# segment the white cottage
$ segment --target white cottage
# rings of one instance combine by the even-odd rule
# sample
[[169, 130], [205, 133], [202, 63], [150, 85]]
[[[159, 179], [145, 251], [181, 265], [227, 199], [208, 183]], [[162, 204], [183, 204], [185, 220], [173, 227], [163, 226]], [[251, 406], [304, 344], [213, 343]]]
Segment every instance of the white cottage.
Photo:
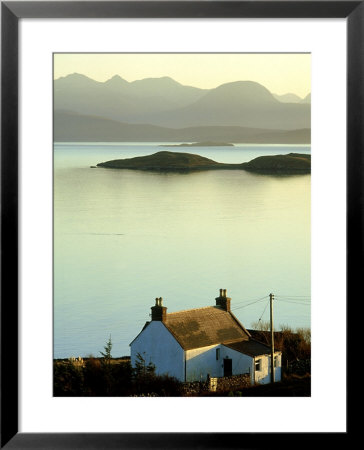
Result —
[[[181, 381], [199, 381], [206, 380], [207, 376], [214, 377], [219, 377], [242, 374], [250, 374], [251, 383], [270, 383], [270, 347], [253, 339], [249, 333], [230, 310], [231, 299], [226, 296], [226, 290], [220, 288], [220, 296], [216, 298], [216, 305], [212, 306], [176, 312], [167, 314], [167, 308], [162, 305], [162, 298], [157, 298], [155, 304], [151, 309], [151, 320], [145, 324], [142, 330], [131, 343], [131, 363], [134, 368], [139, 354], [147, 364], [151, 363], [155, 365], [157, 374], [167, 374], [176, 378]], [[281, 352], [274, 352], [275, 381], [281, 381]]]

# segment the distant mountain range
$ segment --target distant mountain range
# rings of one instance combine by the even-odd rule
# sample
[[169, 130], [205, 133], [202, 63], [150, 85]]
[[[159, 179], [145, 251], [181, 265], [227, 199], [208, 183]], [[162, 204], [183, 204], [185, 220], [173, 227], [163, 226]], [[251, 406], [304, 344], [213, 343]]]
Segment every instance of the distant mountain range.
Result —
[[285, 103], [310, 103], [311, 101], [311, 94], [309, 94], [303, 98], [302, 98], [295, 94], [291, 93], [281, 95], [275, 94], [272, 95], [279, 101]]
[[258, 83], [250, 81], [240, 81], [224, 84], [214, 89], [202, 89], [183, 85], [168, 77], [152, 78], [129, 82], [117, 75], [104, 82], [98, 82], [78, 73], [54, 80], [54, 137], [56, 141], [79, 141], [83, 140], [110, 141], [152, 141], [156, 140], [179, 141], [225, 140], [231, 142], [242, 142], [246, 139], [254, 139], [250, 142], [267, 142], [266, 139], [283, 139], [282, 143], [310, 142], [310, 96], [301, 99], [293, 94], [282, 96], [274, 95], [263, 86]]

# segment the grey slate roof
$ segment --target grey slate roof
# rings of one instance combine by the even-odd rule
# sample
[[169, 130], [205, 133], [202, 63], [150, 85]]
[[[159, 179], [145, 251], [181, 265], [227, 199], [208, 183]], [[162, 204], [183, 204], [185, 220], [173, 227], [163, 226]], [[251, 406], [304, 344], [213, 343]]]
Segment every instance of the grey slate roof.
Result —
[[224, 343], [225, 346], [237, 351], [253, 357], [270, 353], [270, 347], [264, 344], [253, 339], [249, 339], [249, 340], [230, 343]]
[[183, 349], [187, 350], [229, 342], [247, 341], [250, 337], [249, 333], [230, 311], [228, 312], [217, 306], [210, 306], [203, 308], [193, 309], [166, 314], [166, 319], [163, 323], [180, 344]]

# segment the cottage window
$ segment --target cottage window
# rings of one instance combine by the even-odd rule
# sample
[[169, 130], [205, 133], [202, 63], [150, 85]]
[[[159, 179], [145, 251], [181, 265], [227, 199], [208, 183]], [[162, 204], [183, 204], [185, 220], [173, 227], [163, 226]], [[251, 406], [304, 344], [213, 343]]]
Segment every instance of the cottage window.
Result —
[[274, 366], [275, 368], [279, 366], [279, 360], [278, 356], [274, 356]]
[[255, 371], [261, 371], [261, 359], [257, 359], [256, 361], [255, 359]]
[[219, 360], [220, 356], [220, 348], [217, 348], [216, 351], [216, 360]]

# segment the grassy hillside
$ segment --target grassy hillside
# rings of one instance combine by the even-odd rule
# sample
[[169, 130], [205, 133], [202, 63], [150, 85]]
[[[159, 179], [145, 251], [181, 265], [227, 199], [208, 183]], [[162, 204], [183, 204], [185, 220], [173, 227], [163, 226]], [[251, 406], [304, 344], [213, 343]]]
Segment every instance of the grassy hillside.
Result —
[[101, 167], [123, 169], [146, 170], [162, 171], [197, 170], [203, 170], [212, 168], [216, 168], [221, 164], [209, 159], [196, 154], [174, 152], [162, 151], [151, 155], [117, 160], [113, 160], [98, 164], [97, 166]]
[[311, 156], [306, 154], [291, 153], [287, 155], [282, 155], [262, 156], [254, 159], [247, 163], [243, 163], [242, 166], [245, 170], [263, 173], [275, 173], [296, 172], [309, 173], [311, 169]]

